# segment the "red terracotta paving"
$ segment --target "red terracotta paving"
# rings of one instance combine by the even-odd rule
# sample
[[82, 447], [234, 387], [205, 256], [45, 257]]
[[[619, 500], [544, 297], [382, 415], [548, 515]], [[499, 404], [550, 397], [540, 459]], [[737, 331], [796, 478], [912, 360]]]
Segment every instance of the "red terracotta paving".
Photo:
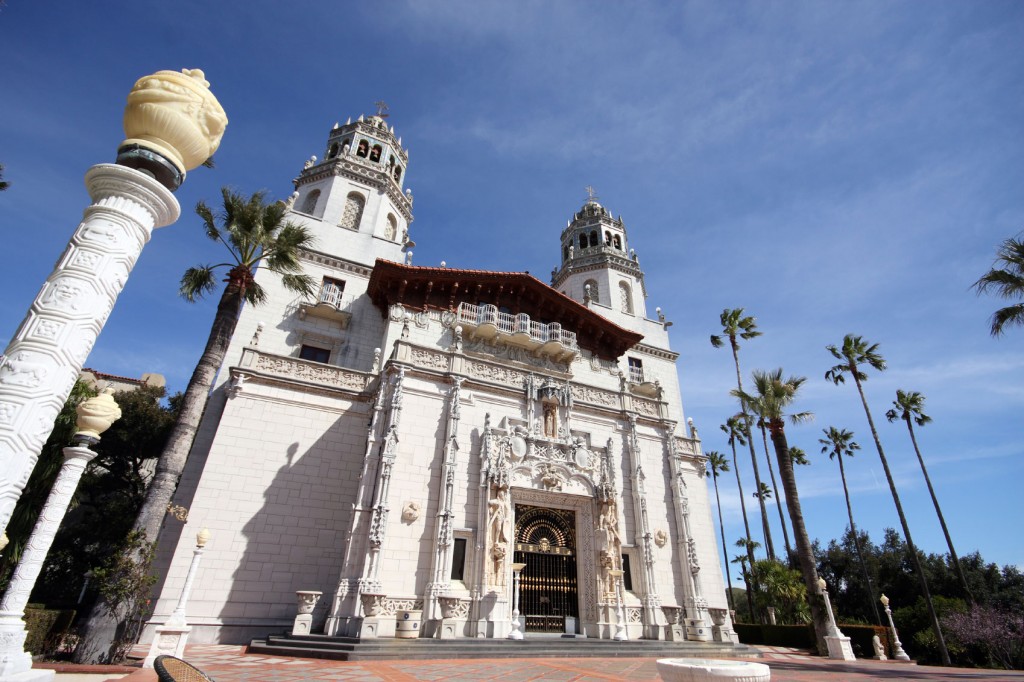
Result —
[[[219, 645], [194, 645], [187, 648], [185, 658], [208, 673], [218, 682], [305, 682], [316, 680], [335, 682], [472, 682], [490, 680], [525, 682], [536, 680], [568, 682], [598, 682], [612, 680], [659, 681], [654, 658], [470, 659], [413, 661], [341, 662], [246, 654], [243, 647]], [[1024, 672], [1011, 672], [932, 667], [866, 660], [849, 663], [821, 659], [798, 649], [762, 648], [766, 657], [760, 661], [770, 665], [773, 682], [887, 682], [901, 680], [916, 682], [972, 682], [978, 680], [997, 682], [1024, 682]], [[157, 678], [151, 670], [141, 670], [123, 679], [127, 682], [153, 682]]]

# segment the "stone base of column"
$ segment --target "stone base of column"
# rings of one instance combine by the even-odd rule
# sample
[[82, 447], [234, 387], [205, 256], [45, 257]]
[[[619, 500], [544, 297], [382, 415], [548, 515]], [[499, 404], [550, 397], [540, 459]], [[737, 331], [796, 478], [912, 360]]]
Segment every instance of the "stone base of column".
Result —
[[446, 618], [440, 620], [436, 629], [435, 638], [442, 639], [455, 639], [460, 637], [465, 621], [452, 618]]
[[33, 663], [31, 654], [23, 649], [27, 636], [27, 632], [20, 614], [6, 613], [0, 626], [0, 682], [12, 681], [23, 682], [52, 679], [55, 673], [50, 670], [32, 670]]
[[298, 614], [293, 621], [293, 626], [291, 632], [292, 635], [307, 635], [311, 633], [312, 620], [312, 614]]
[[156, 657], [163, 655], [170, 655], [182, 659], [187, 640], [192, 628], [187, 625], [163, 625], [155, 628], [155, 634], [148, 654], [143, 663], [143, 668], [152, 668]]
[[357, 623], [357, 636], [361, 639], [375, 639], [381, 636], [380, 628], [381, 620], [379, 617], [363, 617], [365, 618], [355, 619]]
[[738, 634], [727, 626], [720, 626], [714, 625], [711, 627], [713, 640], [717, 642], [728, 643], [739, 643]]
[[850, 638], [845, 636], [840, 635], [838, 636], [826, 636], [825, 639], [828, 650], [828, 657], [831, 659], [852, 661], [856, 659], [853, 653]]
[[678, 642], [685, 641], [684, 630], [683, 625], [676, 623], [665, 626], [665, 634], [664, 639], [667, 641]]
[[710, 630], [704, 621], [699, 618], [688, 618], [686, 621], [686, 632], [688, 640], [693, 641], [708, 642], [712, 640], [712, 636]]

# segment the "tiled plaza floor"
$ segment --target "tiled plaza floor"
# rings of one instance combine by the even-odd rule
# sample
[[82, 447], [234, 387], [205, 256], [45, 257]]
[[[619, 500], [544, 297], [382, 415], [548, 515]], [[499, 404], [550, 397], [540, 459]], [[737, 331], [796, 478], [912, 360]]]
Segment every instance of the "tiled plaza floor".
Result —
[[[208, 673], [219, 682], [304, 682], [318, 680], [345, 682], [470, 682], [492, 680], [523, 682], [536, 680], [570, 682], [595, 682], [612, 680], [659, 681], [654, 658], [504, 659], [482, 660], [476, 659], [415, 661], [339, 662], [245, 654], [243, 646], [195, 645], [188, 647], [185, 658]], [[838, 662], [811, 656], [800, 650], [780, 648], [761, 648], [766, 656], [760, 661], [771, 666], [773, 682], [859, 682], [908, 680], [914, 682], [1024, 681], [1024, 672], [1008, 672], [929, 667], [877, 661]], [[151, 670], [134, 672], [123, 682], [151, 682], [157, 679]]]

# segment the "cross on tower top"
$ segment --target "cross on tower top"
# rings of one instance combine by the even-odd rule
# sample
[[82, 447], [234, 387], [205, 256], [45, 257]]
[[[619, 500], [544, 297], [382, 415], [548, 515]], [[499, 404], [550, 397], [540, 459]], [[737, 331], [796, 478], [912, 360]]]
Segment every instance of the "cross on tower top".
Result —
[[596, 189], [592, 186], [588, 185], [585, 189], [588, 195], [588, 202], [596, 202], [597, 198]]
[[381, 118], [387, 118], [388, 114], [386, 113], [389, 109], [388, 105], [382, 100], [379, 100], [373, 103], [377, 109], [376, 115]]

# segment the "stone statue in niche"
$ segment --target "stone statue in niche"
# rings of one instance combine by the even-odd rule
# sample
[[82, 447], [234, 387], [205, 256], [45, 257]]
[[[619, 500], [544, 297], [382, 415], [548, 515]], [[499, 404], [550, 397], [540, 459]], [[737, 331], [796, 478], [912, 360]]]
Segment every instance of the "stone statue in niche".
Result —
[[419, 504], [414, 501], [410, 501], [405, 504], [402, 513], [402, 520], [407, 523], [413, 523], [419, 518], [421, 509]]
[[660, 529], [655, 532], [654, 537], [655, 544], [660, 548], [665, 546], [668, 541], [668, 535], [666, 531], [662, 529]]
[[554, 404], [544, 403], [543, 408], [543, 413], [544, 435], [549, 438], [555, 438], [558, 436], [557, 413], [557, 408]]
[[494, 498], [488, 502], [488, 531], [490, 539], [490, 555], [492, 560], [490, 584], [500, 586], [505, 585], [505, 565], [510, 540], [509, 495], [507, 487], [498, 487]]
[[341, 150], [341, 156], [347, 156], [349, 152], [351, 144], [349, 140], [345, 140], [342, 145]]
[[314, 155], [304, 163], [303, 169], [305, 170], [310, 168], [317, 163], [317, 157]]

